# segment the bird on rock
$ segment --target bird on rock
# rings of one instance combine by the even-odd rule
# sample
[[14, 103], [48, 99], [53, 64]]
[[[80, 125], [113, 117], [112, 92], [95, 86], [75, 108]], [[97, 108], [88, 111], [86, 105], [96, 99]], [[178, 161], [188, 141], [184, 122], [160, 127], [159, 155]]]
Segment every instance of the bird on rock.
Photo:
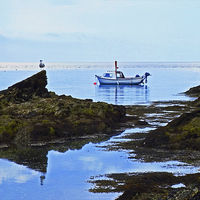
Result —
[[41, 69], [45, 67], [45, 63], [44, 65], [43, 60], [40, 60], [40, 62], [39, 66]]

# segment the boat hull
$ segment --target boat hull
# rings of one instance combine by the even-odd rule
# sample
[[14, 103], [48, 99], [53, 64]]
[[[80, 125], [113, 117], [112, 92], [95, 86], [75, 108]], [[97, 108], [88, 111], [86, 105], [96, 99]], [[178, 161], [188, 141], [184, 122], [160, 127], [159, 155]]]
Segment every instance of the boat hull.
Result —
[[124, 78], [115, 78], [117, 79], [107, 78], [101, 77], [96, 75], [96, 76], [98, 80], [101, 85], [138, 85], [142, 83], [143, 83], [143, 82], [145, 78], [146, 77], [140, 77]]

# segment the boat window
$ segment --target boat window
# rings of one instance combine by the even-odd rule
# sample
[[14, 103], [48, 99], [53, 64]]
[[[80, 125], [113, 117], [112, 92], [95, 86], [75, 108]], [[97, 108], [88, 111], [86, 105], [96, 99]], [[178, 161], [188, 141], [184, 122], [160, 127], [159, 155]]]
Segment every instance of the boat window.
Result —
[[125, 78], [123, 73], [121, 72], [117, 72], [117, 77], [120, 78]]
[[121, 72], [120, 71], [120, 76], [121, 78], [125, 78], [123, 73]]
[[108, 73], [104, 73], [103, 75], [104, 77], [108, 77], [112, 78], [112, 74]]

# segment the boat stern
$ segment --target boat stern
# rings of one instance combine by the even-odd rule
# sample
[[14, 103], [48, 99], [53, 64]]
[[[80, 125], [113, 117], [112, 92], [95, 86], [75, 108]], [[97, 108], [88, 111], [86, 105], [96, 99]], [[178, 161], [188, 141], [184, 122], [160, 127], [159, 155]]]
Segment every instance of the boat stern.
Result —
[[146, 84], [147, 82], [147, 77], [150, 76], [151, 76], [151, 74], [147, 72], [143, 75], [143, 79], [144, 77], [143, 81], [145, 81]]

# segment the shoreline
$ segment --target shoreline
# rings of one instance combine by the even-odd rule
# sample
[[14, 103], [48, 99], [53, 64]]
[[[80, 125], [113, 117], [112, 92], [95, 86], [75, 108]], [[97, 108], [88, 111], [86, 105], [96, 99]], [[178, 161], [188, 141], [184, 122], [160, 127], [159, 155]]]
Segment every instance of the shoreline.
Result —
[[[73, 143], [73, 135], [69, 135], [72, 141], [63, 138], [63, 134], [59, 135], [60, 125], [55, 125], [58, 121], [52, 124], [52, 116], [56, 114], [57, 117], [68, 118], [70, 113], [77, 113], [69, 119], [74, 121], [73, 129], [80, 124], [81, 129], [75, 129], [81, 134], [76, 136], [74, 142], [79, 150], [81, 146], [93, 140], [97, 142], [111, 136], [109, 133], [118, 134], [110, 130], [118, 129], [141, 128], [150, 127], [156, 129], [163, 127], [171, 120], [178, 117], [187, 112], [192, 112], [197, 109], [199, 104], [198, 99], [194, 101], [162, 101], [152, 102], [148, 105], [129, 105], [125, 106], [126, 110], [126, 115], [124, 118], [124, 106], [112, 106], [106, 103], [93, 103], [90, 99], [82, 100], [63, 95], [59, 96], [52, 92], [48, 92], [45, 87], [47, 83], [43, 75], [43, 79], [39, 79], [33, 84], [31, 78], [31, 85], [24, 82], [18, 83], [10, 87], [6, 90], [0, 92], [1, 108], [1, 114], [5, 115], [1, 121], [2, 125], [1, 141], [3, 137], [10, 148], [3, 148], [1, 151], [1, 158], [6, 158], [20, 164], [27, 160], [34, 160], [38, 153], [42, 155], [39, 160], [27, 164], [28, 167], [44, 172], [47, 164], [47, 152], [51, 149], [67, 149], [71, 141]], [[147, 176], [154, 180], [153, 184], [152, 195], [161, 198], [164, 192], [165, 197], [173, 189], [171, 186], [181, 180], [185, 186], [183, 189], [178, 188], [177, 191], [189, 189], [191, 187], [195, 188], [199, 192], [198, 182], [193, 181], [200, 176], [197, 172], [193, 177], [190, 176], [185, 177], [187, 184], [181, 179], [175, 179], [171, 173], [155, 173], [151, 174], [147, 173], [139, 174], [141, 178], [140, 186], [134, 189], [135, 175], [130, 173], [125, 173], [121, 174], [112, 174], [106, 175], [113, 179], [111, 182], [107, 182], [96, 180], [89, 180], [90, 183], [99, 184], [96, 189], [90, 189], [91, 192], [124, 192], [118, 199], [139, 198], [147, 199], [146, 195], [150, 195], [150, 191], [146, 190], [147, 194], [141, 189], [148, 186], [141, 180], [146, 180]], [[149, 133], [141, 133], [131, 134], [131, 133], [122, 137], [128, 141], [112, 143], [112, 148], [109, 149], [110, 146], [104, 147], [113, 151], [126, 150], [130, 151], [129, 155], [129, 159], [136, 159], [145, 162], [156, 162], [159, 160], [179, 160], [189, 164], [200, 166], [200, 154], [196, 153], [192, 150], [171, 149], [161, 148], [154, 146], [150, 148], [144, 144], [145, 139], [149, 136]], [[110, 118], [107, 116], [105, 121], [101, 126], [97, 135], [83, 134], [82, 136], [82, 128], [88, 130], [84, 123], [88, 124], [88, 116], [104, 116], [99, 122], [105, 118], [105, 114], [112, 111], [114, 115]], [[37, 120], [32, 125], [37, 124], [36, 131], [32, 131], [31, 125], [27, 129], [19, 119], [29, 118], [35, 116]], [[160, 183], [154, 178], [158, 176], [163, 179], [170, 177], [170, 182], [164, 182]], [[99, 112], [99, 107], [97, 107], [98, 112], [90, 109], [98, 104], [107, 110]], [[115, 189], [107, 190], [102, 189], [105, 183]], [[107, 127], [105, 122], [111, 119], [111, 127]], [[13, 141], [13, 133], [15, 132], [19, 134]], [[112, 119], [116, 114], [119, 118], [115, 119], [113, 124]], [[43, 70], [37, 74], [47, 75]], [[195, 87], [195, 91], [197, 91], [196, 98], [198, 97], [198, 88]], [[35, 137], [30, 142], [31, 134]], [[169, 186], [163, 189], [162, 184]], [[18, 116], [18, 120], [13, 119], [14, 116]], [[78, 137], [81, 143], [77, 145]], [[137, 193], [130, 192], [137, 189]], [[44, 130], [41, 122], [44, 123]], [[87, 117], [82, 115], [87, 113]], [[21, 153], [23, 156], [18, 158]], [[189, 183], [187, 177], [191, 180]], [[118, 179], [123, 180], [121, 183]], [[89, 104], [89, 108], [85, 109]], [[27, 121], [28, 125], [31, 121]], [[162, 136], [160, 141], [162, 144]], [[28, 88], [23, 86], [28, 85]], [[28, 137], [25, 140], [24, 136]], [[194, 187], [191, 185], [195, 183]], [[20, 88], [23, 90], [18, 90]]]
[[[135, 128], [140, 127], [154, 127], [154, 130], [144, 133], [127, 134], [124, 138], [128, 141], [122, 142], [119, 141], [112, 144], [112, 150], [118, 151], [122, 149], [130, 151], [129, 155], [129, 159], [141, 160], [143, 162], [157, 162], [170, 161], [174, 160], [186, 163], [189, 166], [200, 167], [200, 152], [195, 149], [188, 149], [178, 148], [172, 149], [168, 148], [168, 144], [162, 136], [159, 130], [165, 129], [168, 125], [184, 117], [185, 113], [193, 113], [197, 109], [198, 111], [199, 99], [192, 101], [175, 101], [175, 105], [172, 101], [154, 102], [149, 106], [126, 106], [127, 112], [130, 116], [136, 116], [136, 112], [140, 119], [147, 122], [148, 124], [135, 125]], [[166, 199], [170, 200], [181, 199], [198, 199], [200, 196], [200, 183], [199, 179], [200, 175], [198, 171], [190, 175], [184, 174], [176, 175], [172, 173], [162, 172], [130, 173], [117, 173], [104, 175], [111, 180], [106, 181], [106, 179], [101, 181], [97, 179], [88, 181], [96, 186], [89, 191], [93, 192], [123, 192], [123, 194], [118, 197], [117, 200], [138, 199], [142, 200], [151, 199], [163, 200]], [[196, 86], [185, 93], [194, 97], [198, 97], [200, 86]], [[149, 142], [150, 146], [145, 142], [152, 137], [151, 142]], [[180, 187], [174, 188], [175, 184], [180, 184]], [[191, 118], [196, 116], [191, 114]], [[135, 124], [133, 120], [130, 124]], [[179, 123], [177, 123], [177, 128], [179, 127]], [[146, 184], [151, 181], [151, 184]], [[159, 140], [159, 147], [157, 144]], [[168, 122], [169, 118], [171, 122]]]
[[[121, 69], [138, 68], [184, 68], [191, 68], [189, 69], [196, 68], [200, 68], [200, 62], [119, 62], [119, 65]], [[47, 62], [45, 63], [46, 67], [44, 67], [48, 70], [53, 70], [82, 69], [96, 69], [94, 68], [103, 69], [113, 69], [113, 63], [111, 62]], [[0, 62], [0, 71], [14, 71], [18, 70], [23, 71], [38, 71], [39, 62]], [[164, 65], [168, 64], [167, 65], [167, 66]]]

